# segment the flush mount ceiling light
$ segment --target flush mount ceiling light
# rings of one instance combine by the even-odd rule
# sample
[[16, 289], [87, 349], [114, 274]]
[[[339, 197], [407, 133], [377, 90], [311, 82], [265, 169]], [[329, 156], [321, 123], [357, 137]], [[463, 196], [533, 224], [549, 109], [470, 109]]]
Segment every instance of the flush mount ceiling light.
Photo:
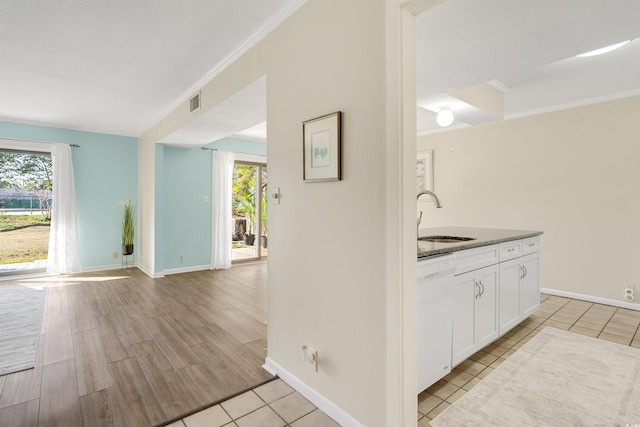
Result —
[[628, 40], [623, 42], [612, 45], [591, 51], [578, 55], [575, 56], [580, 58], [585, 57], [595, 56], [607, 53], [620, 48], [631, 42], [631, 40]]
[[443, 108], [437, 113], [436, 120], [437, 124], [442, 127], [447, 127], [451, 125], [453, 123], [454, 119], [454, 115], [452, 111], [448, 108]]

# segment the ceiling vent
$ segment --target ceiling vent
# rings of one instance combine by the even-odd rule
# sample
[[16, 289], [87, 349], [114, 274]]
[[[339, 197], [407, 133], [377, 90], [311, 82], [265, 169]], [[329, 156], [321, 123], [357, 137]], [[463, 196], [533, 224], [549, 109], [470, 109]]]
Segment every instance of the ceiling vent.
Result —
[[190, 113], [192, 113], [200, 109], [200, 104], [201, 106], [200, 99], [200, 92], [197, 93], [197, 94], [192, 97], [189, 101], [189, 105]]

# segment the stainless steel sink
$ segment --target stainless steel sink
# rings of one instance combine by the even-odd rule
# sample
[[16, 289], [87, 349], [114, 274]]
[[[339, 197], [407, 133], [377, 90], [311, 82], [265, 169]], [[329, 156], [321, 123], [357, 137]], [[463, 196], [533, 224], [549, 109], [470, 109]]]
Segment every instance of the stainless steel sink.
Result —
[[425, 241], [437, 243], [456, 243], [474, 240], [476, 240], [475, 238], [455, 236], [442, 236], [439, 235], [435, 236], [426, 236], [417, 238], [420, 241]]

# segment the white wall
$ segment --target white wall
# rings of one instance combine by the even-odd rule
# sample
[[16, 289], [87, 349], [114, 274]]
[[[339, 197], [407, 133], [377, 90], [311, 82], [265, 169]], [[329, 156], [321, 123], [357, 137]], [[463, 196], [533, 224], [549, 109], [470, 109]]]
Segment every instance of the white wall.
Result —
[[419, 137], [417, 149], [434, 149], [435, 190], [444, 207], [436, 211], [428, 202], [420, 202], [418, 208], [424, 211], [422, 226], [459, 225], [521, 229], [542, 230], [541, 286], [561, 291], [623, 301], [624, 287], [636, 284], [636, 294], [640, 293], [640, 186], [640, 96], [620, 100], [470, 128]]

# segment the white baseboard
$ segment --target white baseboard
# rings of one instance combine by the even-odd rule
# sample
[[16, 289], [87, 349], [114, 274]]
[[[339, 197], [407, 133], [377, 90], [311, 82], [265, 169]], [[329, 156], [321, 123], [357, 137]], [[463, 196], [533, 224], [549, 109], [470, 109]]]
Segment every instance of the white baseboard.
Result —
[[[211, 267], [208, 265], [193, 266], [171, 269], [167, 269], [160, 273], [152, 273], [142, 266], [136, 263], [129, 266], [137, 268], [143, 272], [147, 275], [152, 278], [162, 278], [166, 275], [185, 273], [206, 270], [207, 270]], [[82, 269], [82, 272], [92, 272], [106, 270], [122, 269], [121, 264], [112, 264], [114, 265], [109, 265], [85, 268]]]
[[640, 311], [640, 304], [636, 303], [629, 302], [610, 299], [588, 295], [580, 294], [558, 290], [546, 288], [540, 288], [541, 293], [557, 296], [565, 297], [585, 301], [613, 306], [623, 308]]
[[208, 270], [210, 269], [210, 265], [202, 265], [198, 266], [193, 266], [170, 269], [167, 269], [163, 270], [163, 274], [166, 275], [185, 273], [199, 271]]
[[317, 407], [343, 427], [364, 427], [364, 425], [357, 421], [349, 414], [295, 376], [283, 368], [271, 359], [267, 357], [263, 368], [273, 375], [278, 375], [284, 381]]
[[136, 264], [136, 267], [144, 273], [151, 278], [163, 278], [165, 274], [161, 273], [154, 273], [149, 270], [143, 266], [139, 264]]

